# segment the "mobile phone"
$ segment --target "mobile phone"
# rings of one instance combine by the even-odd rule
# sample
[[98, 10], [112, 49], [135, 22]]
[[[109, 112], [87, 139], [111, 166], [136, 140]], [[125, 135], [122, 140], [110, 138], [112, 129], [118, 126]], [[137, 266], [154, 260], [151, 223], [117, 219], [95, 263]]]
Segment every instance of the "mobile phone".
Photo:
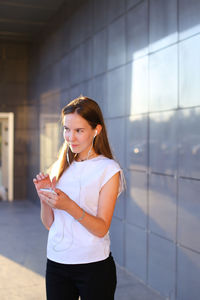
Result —
[[40, 191], [43, 191], [52, 193], [56, 195], [58, 194], [53, 190], [54, 189], [49, 188], [41, 188]]

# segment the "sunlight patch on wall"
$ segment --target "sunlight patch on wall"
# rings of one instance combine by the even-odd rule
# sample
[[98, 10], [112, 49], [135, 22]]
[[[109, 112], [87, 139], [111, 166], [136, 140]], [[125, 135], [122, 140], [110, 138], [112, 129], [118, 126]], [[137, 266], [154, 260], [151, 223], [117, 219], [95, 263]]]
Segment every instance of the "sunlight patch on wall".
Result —
[[162, 48], [164, 48], [168, 46], [173, 43], [176, 43], [177, 41], [178, 33], [177, 31], [171, 34], [168, 34], [168, 35], [162, 38], [161, 38], [154, 42], [149, 44], [149, 51], [151, 52], [156, 51]]
[[169, 121], [171, 122], [173, 117], [175, 116], [175, 112], [173, 111], [166, 111], [168, 112], [164, 112], [161, 114], [160, 112], [152, 113], [151, 116], [155, 124], [156, 123], [160, 123], [169, 122]]
[[131, 73], [130, 75], [129, 73], [129, 80], [131, 81], [130, 92], [130, 102], [131, 104], [130, 109], [130, 113], [131, 115], [136, 114], [148, 112], [148, 56], [146, 56], [142, 58], [132, 62]]

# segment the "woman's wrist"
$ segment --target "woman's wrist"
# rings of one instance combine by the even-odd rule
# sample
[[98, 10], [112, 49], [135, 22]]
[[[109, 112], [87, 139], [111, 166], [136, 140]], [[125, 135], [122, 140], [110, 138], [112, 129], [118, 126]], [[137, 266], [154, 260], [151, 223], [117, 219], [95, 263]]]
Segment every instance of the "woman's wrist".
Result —
[[82, 215], [78, 218], [76, 219], [75, 217], [74, 219], [79, 222], [83, 220], [85, 216], [86, 212], [82, 209]]
[[41, 198], [40, 197], [40, 202], [41, 206], [45, 208], [46, 209], [50, 209], [51, 211], [51, 207], [46, 203], [46, 201]]
[[75, 220], [79, 221], [83, 220], [83, 219], [85, 215], [85, 211], [72, 200], [69, 197], [70, 202], [69, 200], [68, 205], [66, 210]]
[[71, 199], [67, 196], [68, 199], [67, 199], [64, 210], [68, 213], [73, 216], [73, 211], [74, 213], [76, 203]]

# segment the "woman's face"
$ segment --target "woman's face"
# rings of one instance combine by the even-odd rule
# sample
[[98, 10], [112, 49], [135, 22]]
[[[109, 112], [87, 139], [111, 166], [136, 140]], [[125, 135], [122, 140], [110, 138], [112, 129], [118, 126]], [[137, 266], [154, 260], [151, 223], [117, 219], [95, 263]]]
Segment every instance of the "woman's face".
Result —
[[81, 158], [86, 158], [92, 144], [95, 133], [95, 131], [86, 120], [76, 113], [72, 113], [64, 116], [63, 122], [64, 132], [63, 131], [64, 138], [68, 143], [72, 152], [74, 153], [78, 153]]

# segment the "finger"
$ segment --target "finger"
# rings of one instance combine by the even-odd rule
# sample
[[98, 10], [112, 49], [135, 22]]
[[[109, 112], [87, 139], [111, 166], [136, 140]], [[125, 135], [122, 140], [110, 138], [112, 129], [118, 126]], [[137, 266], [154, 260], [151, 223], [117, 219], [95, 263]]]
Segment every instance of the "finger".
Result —
[[44, 179], [45, 179], [49, 177], [49, 175], [48, 174], [44, 174], [44, 172], [42, 176], [43, 178]]
[[51, 207], [53, 208], [54, 206], [55, 200], [51, 198], [48, 198], [47, 200], [47, 204]]
[[46, 204], [50, 206], [50, 202], [49, 199], [46, 199]]
[[58, 200], [58, 194], [55, 194], [49, 191], [41, 191], [40, 189], [40, 193], [43, 197], [47, 198], [45, 199], [47, 200], [52, 204]]
[[57, 195], [59, 195], [63, 192], [59, 189], [55, 188], [53, 190], [55, 191]]
[[44, 197], [47, 198], [47, 197], [44, 192], [39, 189], [37, 189], [39, 195]]
[[46, 178], [45, 177], [44, 173], [40, 172], [40, 174], [39, 174], [42, 179]]
[[50, 193], [43, 191], [42, 192], [39, 188], [39, 193], [44, 196], [48, 198], [49, 198], [49, 195]]

